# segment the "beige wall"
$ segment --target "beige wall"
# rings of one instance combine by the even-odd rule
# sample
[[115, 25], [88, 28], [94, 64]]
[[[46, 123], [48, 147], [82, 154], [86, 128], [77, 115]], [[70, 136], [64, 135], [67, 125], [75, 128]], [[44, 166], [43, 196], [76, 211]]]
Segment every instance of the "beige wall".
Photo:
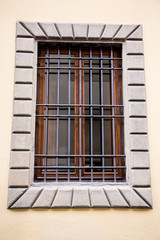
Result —
[[[0, 240], [43, 240], [48, 240], [52, 239], [59, 240], [76, 240], [83, 239], [102, 240], [107, 239], [112, 240], [160, 240], [160, 155], [159, 153], [160, 147], [160, 76], [159, 72], [160, 66], [160, 45], [159, 41], [160, 35], [160, 0], [83, 0], [79, 1], [73, 0], [0, 0], [0, 31], [2, 35], [0, 37], [0, 80], [1, 84], [0, 93], [1, 112], [0, 137], [0, 236]], [[84, 210], [7, 210], [7, 191], [9, 166], [10, 148], [11, 124], [12, 110], [13, 84], [14, 80], [15, 24], [17, 20], [30, 21], [74, 22], [107, 23], [142, 24], [144, 33], [144, 45], [147, 93], [149, 138], [150, 146], [151, 169], [153, 201], [153, 210], [126, 210], [106, 209], [94, 210], [95, 209]]]

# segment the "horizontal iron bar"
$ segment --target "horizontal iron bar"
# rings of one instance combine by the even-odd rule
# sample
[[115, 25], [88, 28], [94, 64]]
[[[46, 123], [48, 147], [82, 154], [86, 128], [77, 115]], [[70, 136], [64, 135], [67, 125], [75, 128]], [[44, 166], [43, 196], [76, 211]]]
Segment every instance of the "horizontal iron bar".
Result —
[[112, 105], [98, 104], [36, 104], [36, 106], [57, 106], [62, 107], [60, 106], [65, 107], [73, 107], [71, 106], [76, 107], [124, 107], [124, 105]]
[[75, 154], [77, 155], [69, 154], [64, 155], [66, 154], [61, 155], [59, 154], [60, 155], [54, 154], [47, 154], [49, 155], [45, 154], [35, 154], [36, 157], [126, 157], [126, 155], [120, 154], [122, 155], [114, 154], [116, 155], [111, 154], [113, 155], [102, 154], [104, 155], [99, 155], [89, 154], [87, 155], [88, 154], [81, 155]]
[[60, 67], [56, 66], [58, 67], [36, 67], [39, 69], [61, 69], [59, 70], [63, 69], [61, 70], [65, 69], [63, 70], [67, 69], [80, 70], [80, 69], [85, 70], [122, 70], [122, 68], [103, 68], [105, 67], [102, 68], [98, 67], [100, 68], [94, 67], [96, 68], [92, 67]]
[[36, 115], [36, 117], [46, 117], [46, 118], [50, 117], [57, 118], [57, 117], [62, 118], [60, 117], [69, 118], [67, 117], [74, 118], [79, 118], [83, 117], [86, 118], [92, 118], [90, 117], [97, 118], [124, 118], [124, 116], [122, 115], [103, 115], [105, 116], [99, 115], [91, 115], [93, 116], [89, 115], [69, 115], [65, 114], [67, 115]]
[[38, 57], [38, 59], [74, 59], [72, 60], [76, 59], [77, 61], [77, 59], [84, 60], [122, 60], [122, 58], [109, 58], [107, 57], [108, 58], [103, 57], [93, 58], [95, 57], [90, 58], [92, 57], [68, 57], [70, 56], [66, 57], [68, 56], [64, 57], [59, 56], [61, 57], [56, 56], [58, 57]]
[[114, 167], [110, 166], [103, 166], [105, 167], [99, 166], [94, 167], [88, 166], [36, 166], [33, 168], [40, 169], [100, 169], [98, 168], [103, 169], [115, 169], [119, 168], [124, 169], [127, 167], [125, 166], [112, 166]]

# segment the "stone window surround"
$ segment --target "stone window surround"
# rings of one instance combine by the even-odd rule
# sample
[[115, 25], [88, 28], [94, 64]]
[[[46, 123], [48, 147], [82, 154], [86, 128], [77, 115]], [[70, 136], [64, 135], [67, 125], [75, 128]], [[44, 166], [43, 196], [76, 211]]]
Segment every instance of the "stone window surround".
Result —
[[[97, 207], [108, 208], [112, 207], [127, 208], [152, 208], [152, 202], [150, 182], [150, 171], [148, 145], [146, 110], [145, 81], [142, 30], [142, 25], [83, 24], [46, 23], [28, 22], [17, 22], [16, 35], [16, 49], [15, 72], [13, 114], [10, 167], [9, 179], [8, 204], [8, 209], [31, 208], [46, 208]], [[47, 183], [33, 183], [34, 156], [35, 111], [36, 93], [37, 41], [74, 42], [111, 43], [117, 42], [122, 43], [123, 53], [123, 85], [125, 118], [125, 145], [127, 176], [126, 183]]]

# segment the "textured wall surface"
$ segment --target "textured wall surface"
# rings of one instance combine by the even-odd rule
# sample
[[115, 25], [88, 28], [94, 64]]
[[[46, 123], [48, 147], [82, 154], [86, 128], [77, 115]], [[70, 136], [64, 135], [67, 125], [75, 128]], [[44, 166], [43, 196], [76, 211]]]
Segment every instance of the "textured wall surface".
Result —
[[[31, 1], [9, 0], [7, 1], [1, 0], [0, 5], [0, 27], [1, 31], [0, 46], [1, 85], [0, 92], [1, 105], [0, 146], [0, 167], [1, 171], [0, 182], [0, 240], [21, 239], [27, 240], [32, 239], [38, 240], [45, 239], [61, 239], [65, 240], [80, 239], [89, 239], [102, 240], [107, 238], [112, 240], [145, 239], [160, 240], [160, 234], [159, 226], [160, 216], [160, 191], [159, 170], [160, 166], [159, 155], [160, 139], [159, 141], [160, 131], [159, 123], [160, 115], [160, 108], [158, 107], [160, 102], [159, 63], [160, 48], [159, 43], [160, 32], [159, 28], [160, 22], [160, 2], [157, 0], [145, 0], [139, 1], [133, 0], [129, 1], [125, 0], [119, 1], [120, 0], [106, 1], [107, 0], [92, 1], [88, 0], [76, 1], [71, 0], [67, 1], [61, 0]], [[19, 47], [20, 43], [15, 46], [15, 25], [18, 20], [22, 21], [57, 22], [81, 22], [119, 24], [142, 24], [143, 28], [144, 51], [145, 57], [145, 69], [148, 125], [151, 173], [151, 178], [153, 202], [153, 210], [103, 209], [98, 209], [39, 210], [35, 209], [27, 210], [7, 210], [7, 197], [8, 179], [11, 139], [12, 112], [23, 108], [23, 102], [13, 110], [12, 106], [14, 78], [15, 54], [15, 49]], [[139, 110], [134, 104], [131, 109], [131, 114], [138, 114]], [[30, 100], [28, 100], [28, 104], [24, 110], [27, 112], [30, 110]], [[141, 168], [140, 164], [137, 160], [132, 163]], [[134, 131], [133, 127], [138, 127], [134, 122], [130, 131]], [[128, 46], [129, 51], [133, 51], [132, 46]], [[147, 158], [143, 157], [147, 168]], [[18, 189], [21, 195], [24, 189]], [[27, 48], [30, 44], [26, 42], [25, 47]], [[29, 129], [30, 127], [28, 123], [24, 122]], [[21, 61], [15, 63], [21, 65]], [[131, 81], [135, 81], [132, 75]], [[142, 82], [143, 85], [143, 78], [140, 77]], [[146, 115], [145, 110], [142, 114]], [[27, 62], [32, 59], [26, 59]], [[26, 157], [26, 166], [27, 164], [27, 155]], [[91, 36], [94, 34], [90, 31]], [[140, 49], [138, 45], [136, 49]]]

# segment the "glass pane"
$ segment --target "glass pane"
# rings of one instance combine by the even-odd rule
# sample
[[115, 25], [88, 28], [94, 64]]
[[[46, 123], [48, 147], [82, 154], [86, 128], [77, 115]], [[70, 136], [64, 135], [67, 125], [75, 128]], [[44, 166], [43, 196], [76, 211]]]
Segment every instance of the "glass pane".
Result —
[[[101, 167], [102, 167], [102, 159], [100, 158], [93, 158], [93, 166], [96, 167], [100, 166]], [[102, 172], [102, 168], [95, 168], [93, 170], [93, 172]]]
[[68, 69], [67, 71], [65, 70], [60, 70], [60, 74], [59, 89], [60, 93], [59, 100], [60, 104], [67, 104], [68, 102]]
[[57, 104], [57, 76], [58, 78], [57, 70], [53, 70], [55, 71], [50, 71], [49, 76], [49, 87], [48, 91], [49, 93], [48, 100], [49, 104]]
[[70, 103], [73, 104], [74, 104], [75, 100], [75, 70], [71, 70], [71, 74], [70, 89]]
[[108, 70], [103, 70], [103, 104], [108, 105], [112, 104], [111, 103], [111, 78], [110, 71]]
[[89, 104], [90, 102], [90, 89], [89, 74], [89, 70], [82, 71], [84, 72], [84, 102], [85, 104]]
[[90, 154], [90, 119], [88, 118], [87, 120], [85, 117], [85, 154]]
[[99, 119], [93, 119], [93, 154], [101, 154], [101, 119], [97, 118]]
[[[56, 166], [56, 158], [47, 158], [47, 166]], [[46, 171], [50, 171], [54, 172], [57, 170], [55, 169], [49, 169]]]
[[110, 119], [104, 119], [104, 154], [112, 154], [112, 148], [113, 150], [112, 141], [112, 120]]
[[60, 119], [59, 122], [59, 140], [58, 144], [59, 154], [67, 154], [68, 152], [68, 120], [64, 120]]
[[76, 120], [72, 119], [70, 121], [70, 151], [71, 155], [74, 155], [75, 153], [75, 121]]
[[57, 133], [56, 135], [57, 131], [57, 120], [55, 119], [50, 119], [49, 117], [48, 122], [48, 132], [47, 147], [47, 153], [50, 154], [56, 154], [56, 137]]
[[95, 104], [100, 104], [100, 71], [98, 70], [93, 70], [92, 73], [92, 103]]

